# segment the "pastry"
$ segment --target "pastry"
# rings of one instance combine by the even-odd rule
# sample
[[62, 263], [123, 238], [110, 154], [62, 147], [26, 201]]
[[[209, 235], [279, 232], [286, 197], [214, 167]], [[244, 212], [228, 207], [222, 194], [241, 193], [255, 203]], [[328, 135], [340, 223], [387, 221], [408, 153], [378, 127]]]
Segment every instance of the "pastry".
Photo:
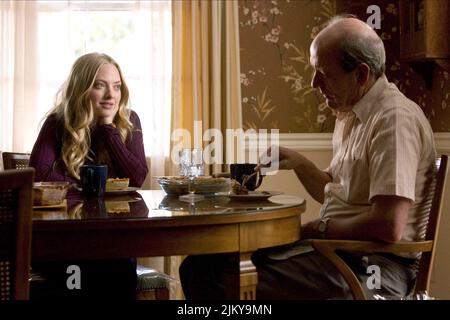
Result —
[[129, 201], [106, 201], [105, 204], [107, 213], [110, 214], [125, 213], [129, 213], [130, 211], [130, 206], [128, 202]]
[[106, 191], [124, 190], [128, 188], [129, 184], [129, 178], [108, 178], [106, 182]]
[[248, 195], [248, 189], [245, 187], [247, 186], [241, 186], [241, 184], [237, 181], [233, 179], [231, 181], [231, 189], [234, 194], [239, 195]]

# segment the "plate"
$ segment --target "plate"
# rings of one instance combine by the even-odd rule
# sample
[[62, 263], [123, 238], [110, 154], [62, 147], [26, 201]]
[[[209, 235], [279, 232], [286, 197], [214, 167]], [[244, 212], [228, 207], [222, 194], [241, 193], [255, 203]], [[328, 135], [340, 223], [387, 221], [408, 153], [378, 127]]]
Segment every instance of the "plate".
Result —
[[46, 209], [50, 209], [61, 208], [65, 208], [67, 207], [67, 203], [66, 199], [64, 200], [60, 204], [54, 205], [38, 206], [33, 206], [33, 209], [41, 209], [39, 210]]
[[127, 187], [129, 188], [118, 190], [106, 190], [104, 194], [107, 195], [116, 195], [125, 194], [137, 191], [137, 190], [141, 190], [139, 188], [135, 187]]
[[220, 192], [215, 194], [215, 195], [220, 196], [226, 196], [233, 200], [244, 201], [251, 201], [266, 200], [271, 197], [274, 196], [282, 194], [282, 192], [272, 191], [249, 191], [249, 194], [245, 195], [237, 195], [232, 193], [224, 192]]

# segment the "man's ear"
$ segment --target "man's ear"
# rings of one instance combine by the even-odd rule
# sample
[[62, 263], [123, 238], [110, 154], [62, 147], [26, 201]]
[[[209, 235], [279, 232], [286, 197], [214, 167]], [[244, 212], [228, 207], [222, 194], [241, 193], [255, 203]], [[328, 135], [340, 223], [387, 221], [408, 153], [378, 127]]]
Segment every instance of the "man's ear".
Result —
[[361, 63], [357, 68], [357, 76], [358, 76], [357, 80], [360, 85], [365, 85], [369, 79], [370, 73], [370, 68], [367, 64], [363, 63]]

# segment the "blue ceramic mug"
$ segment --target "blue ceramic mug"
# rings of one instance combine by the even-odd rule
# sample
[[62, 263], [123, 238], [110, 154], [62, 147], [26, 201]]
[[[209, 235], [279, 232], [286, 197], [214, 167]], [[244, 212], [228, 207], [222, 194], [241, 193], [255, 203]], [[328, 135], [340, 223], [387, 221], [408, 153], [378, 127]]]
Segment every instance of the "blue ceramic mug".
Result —
[[80, 168], [80, 174], [81, 186], [84, 194], [89, 197], [100, 197], [104, 194], [106, 187], [106, 182], [108, 174], [108, 165], [82, 165]]

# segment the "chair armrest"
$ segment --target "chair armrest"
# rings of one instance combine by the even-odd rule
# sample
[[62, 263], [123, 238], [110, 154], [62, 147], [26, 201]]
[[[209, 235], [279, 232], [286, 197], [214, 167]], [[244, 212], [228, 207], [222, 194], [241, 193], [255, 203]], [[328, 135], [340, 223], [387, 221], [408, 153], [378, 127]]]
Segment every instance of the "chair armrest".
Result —
[[311, 244], [314, 248], [319, 247], [326, 247], [332, 249], [333, 251], [337, 250], [358, 251], [366, 252], [370, 253], [375, 252], [387, 252], [391, 253], [410, 252], [422, 252], [431, 251], [433, 246], [433, 241], [430, 240], [426, 241], [418, 241], [414, 242], [408, 241], [401, 241], [394, 243], [387, 243], [371, 241], [348, 240], [320, 239], [311, 239]]
[[346, 264], [344, 260], [337, 255], [335, 251], [337, 250], [356, 251], [372, 253], [375, 252], [388, 252], [392, 253], [407, 252], [422, 252], [431, 251], [433, 246], [433, 241], [423, 241], [413, 242], [401, 241], [394, 243], [387, 243], [368, 241], [346, 240], [313, 239], [312, 239], [309, 241], [312, 247], [315, 249], [328, 259], [337, 268], [344, 278], [349, 286], [355, 300], [364, 300], [368, 298], [365, 295], [360, 282], [350, 267]]

